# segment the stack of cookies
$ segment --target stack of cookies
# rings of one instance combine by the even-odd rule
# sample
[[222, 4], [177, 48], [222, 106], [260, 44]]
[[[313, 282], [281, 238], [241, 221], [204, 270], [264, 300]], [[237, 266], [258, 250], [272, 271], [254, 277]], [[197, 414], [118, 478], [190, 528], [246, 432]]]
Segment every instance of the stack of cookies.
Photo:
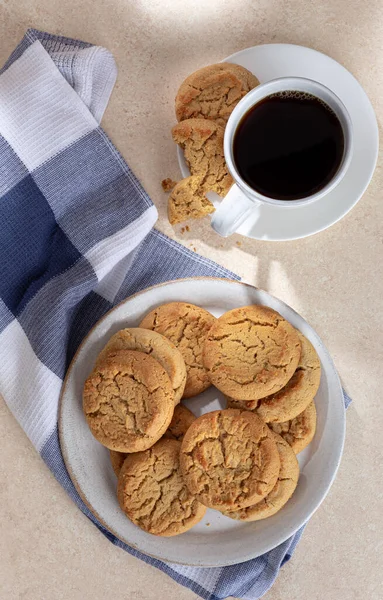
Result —
[[[225, 163], [223, 145], [225, 127], [230, 114], [244, 95], [259, 84], [257, 78], [245, 68], [231, 63], [220, 63], [205, 67], [188, 76], [178, 90], [175, 102], [176, 116], [179, 123], [172, 128], [173, 139], [183, 149], [186, 162], [190, 170], [191, 175], [176, 184], [168, 199], [168, 217], [171, 224], [179, 223], [191, 218], [200, 218], [215, 211], [214, 206], [204, 194], [213, 191], [223, 198], [232, 185], [233, 181]], [[163, 183], [164, 191], [170, 191], [173, 186], [171, 180], [167, 179]]]
[[[208, 506], [232, 518], [248, 521], [263, 519], [276, 513], [290, 498], [298, 482], [299, 470], [296, 454], [310, 442], [315, 432], [316, 413], [313, 399], [319, 386], [320, 363], [312, 345], [279, 314], [267, 307], [253, 305], [232, 310], [217, 319], [206, 310], [188, 303], [174, 302], [155, 308], [145, 316], [138, 328], [124, 329], [113, 335], [97, 358], [94, 368], [84, 385], [83, 406], [86, 420], [94, 437], [110, 450], [111, 463], [118, 478], [118, 498], [120, 506], [130, 520], [146, 531], [155, 535], [170, 536], [185, 532], [201, 520]], [[192, 412], [180, 403], [181, 399], [196, 396], [214, 384], [228, 399], [228, 409], [208, 413], [196, 419]]]

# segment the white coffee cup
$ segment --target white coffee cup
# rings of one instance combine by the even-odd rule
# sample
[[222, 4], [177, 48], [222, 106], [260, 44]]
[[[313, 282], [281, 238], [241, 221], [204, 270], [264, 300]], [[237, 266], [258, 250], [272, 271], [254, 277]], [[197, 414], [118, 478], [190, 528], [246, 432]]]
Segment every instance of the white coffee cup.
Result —
[[[211, 223], [214, 230], [225, 238], [235, 232], [242, 223], [246, 220], [257, 205], [266, 204], [283, 207], [289, 210], [317, 201], [338, 185], [348, 168], [352, 157], [352, 123], [348, 111], [340, 99], [327, 87], [315, 81], [305, 78], [287, 77], [273, 80], [258, 86], [245, 95], [232, 112], [226, 126], [224, 141], [224, 153], [228, 169], [235, 182], [213, 215]], [[261, 194], [250, 187], [239, 174], [233, 156], [233, 142], [237, 128], [243, 117], [251, 108], [263, 99], [271, 95], [285, 91], [298, 91], [308, 93], [324, 101], [333, 111], [339, 120], [342, 127], [344, 138], [344, 149], [343, 156], [338, 169], [333, 178], [322, 189], [311, 195], [301, 199], [290, 201], [270, 198]]]

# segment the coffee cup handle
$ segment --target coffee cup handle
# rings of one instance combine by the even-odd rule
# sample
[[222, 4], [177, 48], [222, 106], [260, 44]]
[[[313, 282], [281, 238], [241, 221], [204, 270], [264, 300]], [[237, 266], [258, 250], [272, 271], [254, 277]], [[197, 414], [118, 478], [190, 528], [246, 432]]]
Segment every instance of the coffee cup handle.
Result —
[[254, 209], [258, 202], [250, 199], [246, 196], [236, 184], [233, 184], [229, 191], [220, 204], [212, 216], [211, 225], [216, 232], [223, 237], [227, 237], [234, 233], [237, 229], [248, 217]]

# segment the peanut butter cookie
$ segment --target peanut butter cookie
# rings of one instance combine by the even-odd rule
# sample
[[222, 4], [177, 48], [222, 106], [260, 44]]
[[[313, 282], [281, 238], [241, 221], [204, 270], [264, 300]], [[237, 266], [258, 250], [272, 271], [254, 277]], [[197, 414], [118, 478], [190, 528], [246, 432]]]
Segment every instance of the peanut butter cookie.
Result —
[[196, 419], [195, 415], [187, 408], [184, 405], [180, 404], [175, 407], [173, 417], [171, 422], [167, 430], [164, 435], [165, 438], [171, 439], [175, 439], [182, 442], [183, 437], [190, 426]]
[[181, 443], [175, 440], [162, 439], [151, 448], [145, 451], [130, 455], [126, 458], [120, 473], [118, 483], [118, 498], [120, 506], [130, 520], [142, 529], [152, 534], [160, 536], [172, 536], [180, 534], [188, 530], [202, 519], [206, 510], [189, 492], [182, 477], [179, 465], [179, 455]]
[[276, 444], [269, 429], [258, 416], [248, 411], [229, 410], [210, 412], [196, 419], [185, 434], [182, 444], [180, 458], [181, 470], [189, 490], [199, 501], [207, 506], [220, 510], [233, 510], [246, 507], [262, 500], [273, 488], [277, 480], [280, 467], [280, 460]]
[[136, 452], [149, 448], [164, 434], [172, 419], [174, 408], [174, 395], [170, 379], [164, 368], [151, 356], [132, 350], [118, 350], [113, 356], [97, 366], [85, 382], [83, 394], [83, 408], [86, 419], [92, 433], [97, 440], [109, 449], [127, 453]]
[[181, 85], [177, 93], [175, 103], [177, 120], [182, 121], [186, 119], [198, 117], [216, 120], [224, 126], [234, 108], [244, 95], [259, 84], [258, 79], [249, 71], [242, 66], [231, 63], [219, 63], [202, 68], [188, 76]]
[[200, 186], [201, 180], [198, 176], [191, 176], [182, 180], [175, 186], [168, 199], [168, 217], [169, 221], [172, 225], [183, 222], [189, 219], [198, 219], [214, 212], [215, 208], [202, 191]]
[[263, 519], [271, 516], [275, 514], [285, 505], [292, 495], [297, 485], [299, 476], [299, 465], [295, 455], [292, 449], [289, 445], [281, 436], [274, 434], [274, 438], [278, 449], [280, 460], [280, 470], [277, 481], [270, 493], [258, 503], [240, 510], [241, 511], [225, 512], [224, 514], [234, 519], [245, 521], [254, 521]]
[[103, 362], [106, 358], [110, 358], [116, 351], [123, 350], [134, 350], [148, 354], [158, 361], [168, 374], [173, 387], [175, 404], [178, 404], [183, 394], [186, 382], [186, 367], [181, 353], [169, 339], [158, 333], [139, 328], [127, 328], [120, 331], [113, 335], [99, 355], [97, 359], [97, 364]]
[[224, 157], [223, 141], [224, 139], [224, 128], [217, 123], [205, 119], [197, 118], [183, 121], [174, 126], [172, 130], [172, 135], [175, 142], [180, 145], [184, 152], [185, 158], [190, 170], [191, 174], [199, 177], [201, 182], [200, 185], [203, 191], [213, 191], [221, 196], [225, 196], [234, 181], [228, 171]]
[[315, 434], [316, 426], [316, 410], [315, 403], [311, 402], [305, 410], [299, 415], [290, 421], [282, 423], [269, 423], [269, 427], [275, 432], [285, 439], [285, 440], [292, 448], [296, 455], [297, 454], [310, 444]]
[[291, 420], [297, 416], [311, 403], [317, 392], [320, 381], [321, 368], [319, 358], [312, 344], [299, 331], [297, 332], [301, 343], [301, 356], [296, 370], [291, 378], [281, 390], [271, 395], [261, 399], [255, 400], [233, 402], [229, 397], [228, 402], [228, 406], [234, 408], [244, 408], [255, 411], [265, 422], [283, 422]]
[[212, 327], [206, 340], [203, 352], [203, 362], [211, 383], [225, 394], [237, 400], [255, 400], [279, 391], [293, 375], [300, 358], [301, 346], [297, 331], [277, 312], [265, 306], [252, 305], [231, 310], [220, 317]]
[[171, 340], [181, 353], [186, 364], [187, 378], [183, 397], [188, 398], [196, 395], [207, 389], [211, 385], [202, 362], [202, 348], [212, 325], [216, 321], [215, 317], [205, 310], [192, 304], [181, 302], [172, 302], [158, 307], [151, 311], [140, 323], [140, 327], [158, 332]]

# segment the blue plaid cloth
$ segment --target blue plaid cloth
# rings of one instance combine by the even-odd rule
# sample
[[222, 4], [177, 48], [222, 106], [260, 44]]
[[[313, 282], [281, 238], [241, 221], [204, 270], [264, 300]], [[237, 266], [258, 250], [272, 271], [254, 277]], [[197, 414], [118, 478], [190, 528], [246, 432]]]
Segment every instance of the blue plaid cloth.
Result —
[[102, 315], [127, 296], [154, 284], [187, 276], [215, 276], [235, 278], [234, 274], [185, 248], [153, 229], [158, 213], [135, 177], [99, 125], [116, 78], [114, 59], [107, 50], [74, 40], [29, 30], [0, 73], [0, 393], [46, 463], [77, 505], [112, 543], [164, 572], [205, 599], [216, 600], [232, 596], [252, 600], [261, 597], [272, 585], [281, 567], [291, 556], [303, 530], [266, 555], [232, 567], [204, 569], [165, 563], [142, 554], [126, 545], [101, 526], [80, 499], [65, 468], [58, 439], [57, 422], [59, 394], [67, 368], [81, 340]]

